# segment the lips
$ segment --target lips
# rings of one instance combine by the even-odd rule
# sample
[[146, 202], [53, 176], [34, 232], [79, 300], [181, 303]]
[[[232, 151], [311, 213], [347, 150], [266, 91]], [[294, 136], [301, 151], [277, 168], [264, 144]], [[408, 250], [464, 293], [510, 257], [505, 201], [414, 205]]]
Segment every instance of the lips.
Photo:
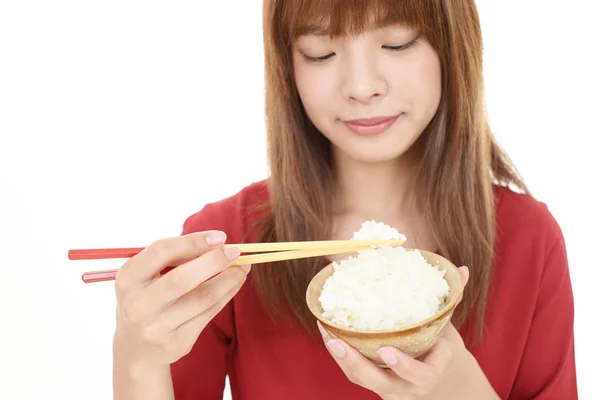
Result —
[[366, 126], [370, 126], [378, 124], [393, 118], [396, 118], [393, 116], [388, 116], [384, 117], [376, 117], [359, 119], [344, 121], [347, 123], [355, 125]]
[[352, 131], [357, 134], [362, 135], [375, 135], [380, 134], [384, 132], [396, 121], [399, 116], [398, 115], [394, 116], [381, 116], [368, 118], [364, 118], [344, 121], [344, 124]]

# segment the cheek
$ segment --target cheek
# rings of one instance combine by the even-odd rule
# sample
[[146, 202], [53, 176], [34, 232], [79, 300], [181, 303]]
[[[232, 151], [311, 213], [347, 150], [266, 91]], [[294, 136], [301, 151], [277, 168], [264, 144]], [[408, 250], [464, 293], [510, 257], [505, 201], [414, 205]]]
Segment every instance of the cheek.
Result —
[[437, 110], [441, 96], [441, 66], [437, 55], [434, 50], [429, 48], [424, 50], [408, 64], [404, 68], [398, 69], [397, 76], [397, 82], [401, 82], [399, 90], [404, 93], [413, 111], [428, 117]]
[[327, 66], [321, 66], [303, 65], [301, 62], [296, 65], [295, 80], [299, 95], [304, 106], [311, 119], [321, 119], [330, 116], [335, 99], [335, 83], [334, 74], [327, 70]]

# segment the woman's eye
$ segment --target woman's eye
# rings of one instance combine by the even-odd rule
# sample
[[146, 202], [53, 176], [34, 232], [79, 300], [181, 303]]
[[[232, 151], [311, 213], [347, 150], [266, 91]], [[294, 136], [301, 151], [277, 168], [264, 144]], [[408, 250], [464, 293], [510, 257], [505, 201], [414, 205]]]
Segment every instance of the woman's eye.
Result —
[[419, 38], [416, 38], [411, 41], [405, 44], [393, 46], [383, 46], [384, 49], [386, 49], [394, 51], [400, 51], [405, 50], [412, 47], [416, 44], [417, 44], [417, 39]]
[[[401, 51], [406, 50], [412, 47], [417, 44], [418, 37], [405, 44], [390, 46], [385, 46], [387, 45], [381, 46], [385, 49], [395, 51]], [[323, 62], [333, 57], [335, 54], [334, 52], [320, 56], [310, 56], [303, 54], [305, 61], [310, 62], [318, 63], [319, 62]]]
[[335, 55], [335, 53], [331, 53], [321, 56], [313, 57], [306, 55], [304, 55], [304, 57], [306, 61], [315, 62], [322, 62], [327, 60]]

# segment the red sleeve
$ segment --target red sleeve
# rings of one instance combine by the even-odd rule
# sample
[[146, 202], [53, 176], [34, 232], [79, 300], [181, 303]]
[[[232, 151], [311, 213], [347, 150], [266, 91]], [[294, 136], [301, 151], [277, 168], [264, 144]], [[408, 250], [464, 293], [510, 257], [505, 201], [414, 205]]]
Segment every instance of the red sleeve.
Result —
[[548, 400], [552, 399], [563, 400], [578, 400], [574, 348], [574, 302], [565, 245], [562, 233], [553, 218], [550, 218], [554, 237], [550, 241], [540, 281], [538, 298], [521, 364], [510, 396], [510, 400]]
[[[175, 396], [175, 400], [223, 400], [228, 361], [228, 354], [234, 335], [232, 301], [204, 328], [191, 352], [171, 365], [171, 372]], [[207, 205], [203, 210], [187, 219], [184, 225], [182, 234], [215, 229], [226, 231], [225, 227], [216, 222], [223, 218], [212, 218]]]

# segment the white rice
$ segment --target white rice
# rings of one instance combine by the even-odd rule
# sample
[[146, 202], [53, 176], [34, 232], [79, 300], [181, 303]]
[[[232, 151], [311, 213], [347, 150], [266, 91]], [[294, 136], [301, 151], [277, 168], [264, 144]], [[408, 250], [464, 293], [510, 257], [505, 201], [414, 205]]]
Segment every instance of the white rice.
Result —
[[405, 236], [399, 233], [397, 229], [389, 226], [381, 222], [371, 221], [367, 221], [362, 224], [360, 231], [355, 232], [352, 238], [354, 240], [407, 240]]
[[[334, 263], [334, 273], [325, 283], [319, 300], [324, 311], [323, 316], [338, 325], [357, 330], [385, 330], [396, 329], [419, 322], [435, 314], [444, 303], [450, 288], [444, 278], [444, 271], [430, 265], [417, 250], [408, 251], [402, 247], [383, 246], [358, 252], [356, 256]], [[353, 239], [367, 240], [372, 239], [405, 239], [398, 231], [382, 223], [367, 220], [359, 231], [355, 233]]]

